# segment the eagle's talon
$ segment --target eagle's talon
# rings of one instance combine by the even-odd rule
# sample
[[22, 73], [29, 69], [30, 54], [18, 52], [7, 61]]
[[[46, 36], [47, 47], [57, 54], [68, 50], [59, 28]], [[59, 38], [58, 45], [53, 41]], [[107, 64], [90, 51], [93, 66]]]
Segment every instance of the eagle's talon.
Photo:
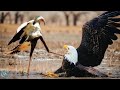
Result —
[[59, 77], [59, 75], [52, 72], [48, 72], [45, 74], [43, 74], [44, 76], [49, 77]]

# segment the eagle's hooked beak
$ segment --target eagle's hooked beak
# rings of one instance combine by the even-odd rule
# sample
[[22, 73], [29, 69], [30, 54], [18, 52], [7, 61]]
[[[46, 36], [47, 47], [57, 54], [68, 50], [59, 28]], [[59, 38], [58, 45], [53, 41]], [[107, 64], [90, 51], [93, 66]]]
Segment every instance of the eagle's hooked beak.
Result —
[[66, 53], [66, 54], [70, 52], [69, 51], [68, 45], [64, 45], [63, 48], [65, 49]]
[[63, 48], [68, 50], [68, 46], [66, 45], [64, 45]]

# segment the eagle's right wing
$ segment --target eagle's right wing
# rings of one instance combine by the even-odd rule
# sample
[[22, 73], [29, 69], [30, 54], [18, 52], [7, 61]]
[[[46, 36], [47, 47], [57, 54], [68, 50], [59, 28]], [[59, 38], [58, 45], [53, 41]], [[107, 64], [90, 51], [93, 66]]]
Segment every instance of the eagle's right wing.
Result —
[[85, 66], [95, 66], [99, 65], [104, 57], [105, 52], [108, 47], [108, 45], [110, 45], [114, 42], [111, 40], [117, 40], [117, 36], [114, 34], [120, 34], [120, 30], [117, 28], [120, 27], [120, 23], [117, 22], [120, 22], [120, 18], [116, 17], [116, 16], [120, 15], [120, 11], [109, 11], [107, 12], [106, 12], [95, 18], [91, 20], [85, 24], [84, 23], [83, 29], [82, 40], [80, 45], [77, 49], [78, 55], [78, 59], [79, 63]]

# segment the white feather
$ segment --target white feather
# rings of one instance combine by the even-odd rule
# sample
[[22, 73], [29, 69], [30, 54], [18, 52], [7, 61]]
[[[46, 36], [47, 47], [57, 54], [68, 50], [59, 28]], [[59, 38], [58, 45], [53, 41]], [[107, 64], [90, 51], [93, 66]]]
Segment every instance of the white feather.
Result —
[[37, 19], [37, 20], [44, 19], [42, 16], [39, 16]]
[[32, 23], [35, 21], [33, 20], [29, 20], [31, 21], [25, 22], [22, 24], [17, 28], [17, 33], [29, 23], [29, 22]]
[[68, 46], [69, 50], [68, 51], [66, 55], [65, 53], [65, 58], [67, 58], [67, 59], [70, 63], [74, 63], [74, 66], [78, 61], [78, 54], [76, 49], [72, 46]]
[[35, 37], [37, 37], [42, 36], [42, 35], [38, 29], [36, 31], [32, 32], [32, 36]]
[[38, 23], [39, 22], [35, 23], [34, 27], [36, 27], [41, 30], [40, 24]]
[[[42, 36], [41, 32], [41, 28], [39, 23], [38, 22], [33, 25], [35, 28], [35, 29], [30, 35], [34, 37], [37, 37]], [[34, 21], [35, 20], [31, 20], [27, 22], [25, 22], [18, 27], [17, 32], [17, 33], [29, 23], [33, 23]], [[44, 17], [39, 17], [39, 19], [43, 18]]]
[[36, 31], [32, 32], [32, 36], [35, 37], [37, 37], [42, 36], [41, 32], [41, 28], [39, 23], [37, 23], [39, 22], [35, 23], [34, 28], [35, 26], [35, 30]]

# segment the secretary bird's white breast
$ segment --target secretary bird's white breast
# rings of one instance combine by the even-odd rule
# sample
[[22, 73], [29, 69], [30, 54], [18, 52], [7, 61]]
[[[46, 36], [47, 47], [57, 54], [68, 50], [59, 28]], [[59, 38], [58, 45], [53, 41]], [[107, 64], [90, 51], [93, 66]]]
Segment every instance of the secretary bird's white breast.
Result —
[[39, 23], [37, 23], [34, 25], [35, 29], [32, 33], [33, 38], [34, 37], [37, 37], [42, 36], [41, 31], [41, 29]]

